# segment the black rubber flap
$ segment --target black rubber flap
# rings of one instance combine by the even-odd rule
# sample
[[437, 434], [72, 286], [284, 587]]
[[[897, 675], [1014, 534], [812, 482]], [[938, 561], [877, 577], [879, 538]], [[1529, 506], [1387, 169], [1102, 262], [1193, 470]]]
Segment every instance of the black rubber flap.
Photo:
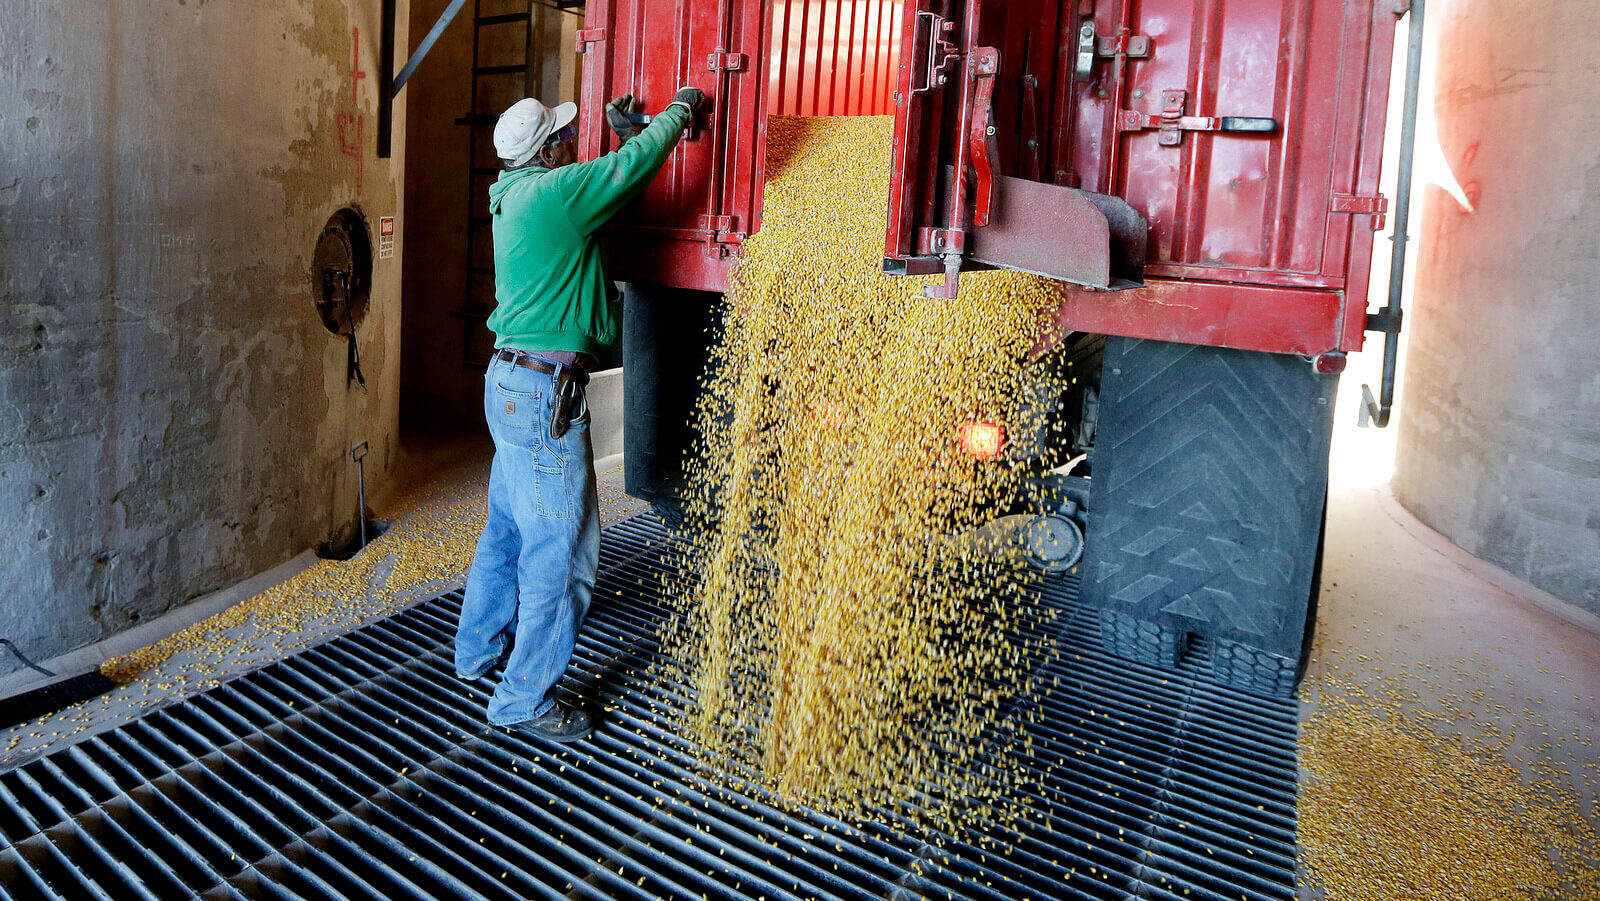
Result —
[[560, 747], [486, 730], [482, 719], [488, 688], [454, 679], [450, 649], [460, 596], [447, 595], [0, 774], [0, 897], [672, 898], [861, 899], [905, 898], [1060, 899], [1292, 899], [1295, 892], [1295, 706], [1218, 689], [1204, 678], [1205, 652], [1172, 674], [1118, 661], [1102, 652], [1094, 618], [1080, 616], [1072, 577], [1044, 586], [1044, 600], [1060, 610], [1057, 652], [1039, 665], [1052, 692], [1024, 700], [1040, 708], [1033, 765], [1043, 775], [1031, 817], [1006, 854], [959, 839], [939, 848], [889, 825], [854, 828], [810, 812], [780, 811], [756, 796], [702, 793], [689, 774], [691, 754], [665, 721], [679, 697], [647, 674], [661, 621], [662, 529], [648, 516], [614, 525], [604, 535], [600, 586], [570, 676], [579, 698], [610, 709], [592, 740]]
[[1326, 493], [1336, 378], [1319, 375], [1301, 357], [1113, 337], [1106, 342], [1090, 508], [1096, 516], [1086, 542], [1087, 601], [1118, 615], [1244, 645], [1285, 659], [1291, 674], [1301, 655]]
[[99, 696], [114, 687], [116, 683], [96, 670], [58, 680], [46, 685], [0, 700], [0, 729], [11, 727], [60, 710], [68, 706]]

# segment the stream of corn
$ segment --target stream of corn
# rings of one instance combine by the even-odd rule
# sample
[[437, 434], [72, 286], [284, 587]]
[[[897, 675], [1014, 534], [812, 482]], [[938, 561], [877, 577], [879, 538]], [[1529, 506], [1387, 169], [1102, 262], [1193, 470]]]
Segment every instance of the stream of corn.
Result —
[[1052, 282], [1023, 273], [997, 272], [965, 276], [955, 302], [924, 298], [930, 279], [888, 276], [882, 270], [883, 215], [893, 130], [891, 117], [770, 119], [763, 228], [745, 245], [698, 415], [702, 444], [693, 459], [690, 516], [699, 572], [676, 590], [683, 616], [668, 639], [669, 655], [697, 698], [683, 726], [718, 767], [754, 775], [782, 798], [852, 816], [877, 808], [916, 811], [942, 827], [1009, 814], [1011, 773], [983, 763], [1020, 734], [1007, 702], [1031, 690], [1022, 662], [1030, 650], [1006, 636], [1013, 617], [1030, 615], [1008, 576], [1023, 570], [1014, 544], [972, 536], [995, 502], [1015, 491], [1020, 473], [1003, 458], [981, 464], [961, 447], [960, 428], [974, 420], [1018, 426], [1020, 371], [1058, 294]]

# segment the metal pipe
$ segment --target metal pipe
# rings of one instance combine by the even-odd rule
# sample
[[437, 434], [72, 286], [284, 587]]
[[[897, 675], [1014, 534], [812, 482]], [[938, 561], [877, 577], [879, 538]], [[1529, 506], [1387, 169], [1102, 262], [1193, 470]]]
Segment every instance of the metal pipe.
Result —
[[962, 80], [960, 90], [960, 107], [954, 189], [947, 203], [947, 227], [954, 232], [964, 227], [964, 209], [968, 183], [967, 170], [971, 163], [971, 148], [969, 138], [973, 113], [972, 106], [974, 83], [972, 68], [972, 52], [979, 39], [979, 15], [981, 0], [967, 0], [963, 29], [964, 33], [961, 51]]
[[[394, 76], [392, 86], [387, 92], [391, 97], [396, 96], [432, 49], [439, 38], [465, 5], [466, 0], [455, 0], [436, 21], [398, 75]], [[392, 3], [385, 7], [386, 21], [391, 14]], [[390, 69], [385, 68], [385, 74]]]
[[364, 458], [369, 450], [369, 442], [363, 441], [351, 449], [350, 455], [352, 460], [358, 466], [358, 522], [360, 542], [357, 550], [364, 549], [368, 543], [368, 536], [364, 487]]
[[1363, 384], [1362, 426], [1370, 422], [1379, 429], [1388, 426], [1393, 406], [1400, 329], [1403, 319], [1403, 300], [1409, 232], [1409, 224], [1423, 49], [1425, 0], [1411, 0], [1406, 70], [1406, 83], [1402, 118], [1392, 241], [1391, 269], [1387, 302], [1380, 321], [1386, 334], [1385, 338], [1383, 372], [1379, 398], [1375, 401], [1368, 385]]
[[[723, 0], [718, 6], [716, 55], [717, 61], [715, 107], [711, 110], [712, 138], [712, 156], [706, 214], [706, 229], [709, 237], [719, 230], [715, 220], [721, 216], [725, 180], [724, 163], [728, 124], [737, 113], [729, 108], [732, 90], [731, 73], [725, 64], [725, 56], [730, 52], [732, 11], [733, 0]], [[686, 77], [681, 83], [687, 85], [691, 81]], [[715, 244], [708, 244], [708, 251], [714, 248]]]
[[969, 182], [968, 168], [971, 164], [970, 132], [972, 127], [974, 82], [973, 51], [979, 41], [979, 20], [981, 0], [966, 0], [960, 63], [961, 75], [956, 154], [953, 183], [947, 200], [946, 219], [947, 242], [963, 236], [962, 246], [945, 246], [942, 254], [945, 265], [945, 283], [938, 296], [953, 300], [957, 295], [957, 284], [964, 252], [965, 210]]
[[[1101, 187], [1100, 193], [1118, 195], [1117, 177], [1122, 155], [1122, 143], [1126, 139], [1117, 121], [1116, 111], [1122, 108], [1122, 101], [1127, 79], [1127, 53], [1116, 53], [1112, 61], [1113, 71], [1111, 90], [1107, 101], [1111, 109], [1111, 114], [1105, 117], [1109, 131], [1105, 136], [1106, 159], [1100, 181]], [[1117, 34], [1122, 39], [1132, 34], [1132, 3], [1126, 2], [1120, 6]]]

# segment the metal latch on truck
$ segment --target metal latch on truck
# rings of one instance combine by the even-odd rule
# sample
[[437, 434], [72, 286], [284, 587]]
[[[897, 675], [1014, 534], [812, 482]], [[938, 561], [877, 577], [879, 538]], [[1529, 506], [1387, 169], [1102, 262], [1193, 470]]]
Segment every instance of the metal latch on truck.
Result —
[[[891, 188], [891, 231], [911, 205], [944, 209], [943, 222], [915, 225], [899, 255], [891, 245], [885, 270], [910, 274], [944, 274], [944, 283], [927, 288], [929, 297], [954, 299], [961, 270], [975, 266], [1017, 269], [1084, 286], [1108, 290], [1140, 286], [1147, 228], [1143, 218], [1121, 198], [1002, 175], [997, 151], [996, 84], [1002, 73], [1001, 49], [979, 44], [982, 0], [967, 0], [957, 41], [957, 21], [929, 10], [915, 13], [907, 80], [899, 103], [901, 120], [923, 120], [914, 131], [923, 137], [918, 145], [899, 148]], [[933, 125], [935, 119], [956, 123], [953, 155], [941, 141], [942, 130]], [[943, 173], [942, 183], [927, 184], [929, 174]], [[909, 198], [912, 193], [922, 194], [920, 203]]]
[[1120, 131], [1160, 130], [1160, 142], [1164, 147], [1181, 145], [1185, 131], [1265, 133], [1276, 132], [1279, 123], [1273, 118], [1225, 116], [1193, 116], [1185, 114], [1188, 98], [1187, 90], [1168, 90], [1162, 92], [1162, 112], [1157, 116], [1133, 110], [1120, 110], [1118, 114], [1118, 127]]

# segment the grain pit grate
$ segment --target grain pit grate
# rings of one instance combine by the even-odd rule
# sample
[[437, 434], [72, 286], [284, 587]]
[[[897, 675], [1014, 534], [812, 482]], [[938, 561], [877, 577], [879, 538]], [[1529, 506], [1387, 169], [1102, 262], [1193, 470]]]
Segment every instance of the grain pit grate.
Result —
[[1295, 894], [1296, 718], [1292, 701], [1263, 701], [1206, 683], [1204, 647], [1175, 674], [1146, 669], [1103, 654], [1094, 618], [1080, 616], [1073, 579], [1043, 586], [1044, 602], [1060, 609], [1057, 653], [1041, 663], [1053, 693], [1032, 699], [1043, 711], [1034, 735], [1037, 764], [1052, 764], [1030, 820], [1008, 856], [957, 841], [939, 850], [885, 825], [854, 828], [814, 813], [781, 812], [755, 796], [704, 795], [689, 774], [689, 753], [658, 712], [675, 702], [672, 690], [641, 673], [655, 652], [666, 536], [653, 518], [638, 517], [607, 529], [596, 601], [573, 665], [578, 696], [612, 708], [591, 742], [567, 748], [485, 731], [481, 719], [486, 690], [454, 679], [449, 652], [459, 595], [442, 597], [0, 774], [0, 897], [229, 898], [666, 898], [1291, 899]]

